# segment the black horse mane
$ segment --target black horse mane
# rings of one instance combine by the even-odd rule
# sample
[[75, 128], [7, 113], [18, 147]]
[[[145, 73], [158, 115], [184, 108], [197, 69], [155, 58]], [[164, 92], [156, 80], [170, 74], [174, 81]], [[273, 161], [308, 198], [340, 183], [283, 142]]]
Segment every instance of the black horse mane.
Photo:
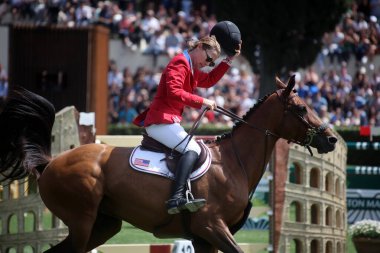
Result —
[[[242, 118], [245, 121], [247, 121], [251, 114], [257, 110], [267, 99], [271, 94], [267, 94], [267, 95], [258, 100], [258, 101], [254, 106], [250, 108]], [[241, 126], [243, 123], [239, 121], [237, 121], [232, 128], [232, 129], [230, 132], [222, 134], [223, 135], [217, 136], [216, 140], [212, 141], [213, 142], [218, 143], [223, 140], [227, 138], [230, 138], [233, 131]]]

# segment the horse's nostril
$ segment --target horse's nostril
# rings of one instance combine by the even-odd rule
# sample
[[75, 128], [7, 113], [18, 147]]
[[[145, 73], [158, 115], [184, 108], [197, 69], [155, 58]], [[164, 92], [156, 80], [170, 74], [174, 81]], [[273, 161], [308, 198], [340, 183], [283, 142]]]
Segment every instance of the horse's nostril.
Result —
[[336, 143], [338, 139], [334, 136], [329, 136], [328, 138], [328, 142], [331, 144], [335, 144]]

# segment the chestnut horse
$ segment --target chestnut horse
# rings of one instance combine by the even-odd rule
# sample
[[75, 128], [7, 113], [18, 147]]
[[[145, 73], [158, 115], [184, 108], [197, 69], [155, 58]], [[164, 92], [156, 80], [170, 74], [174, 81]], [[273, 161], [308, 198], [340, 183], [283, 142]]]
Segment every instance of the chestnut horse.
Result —
[[166, 178], [137, 171], [129, 167], [129, 157], [133, 148], [116, 147], [100, 144], [87, 144], [62, 153], [52, 159], [50, 150], [51, 142], [51, 132], [55, 115], [54, 107], [45, 99], [33, 93], [20, 88], [13, 91], [9, 96], [0, 117], [0, 172], [8, 180], [19, 179], [31, 174], [37, 177], [40, 196], [48, 208], [68, 226], [69, 235], [62, 241], [45, 252], [83, 253], [103, 244], [120, 231], [123, 220], [160, 238], [184, 238], [191, 239], [196, 253], [214, 253], [218, 250], [229, 253], [243, 252], [232, 235], [242, 226], [249, 211], [250, 193], [254, 192], [263, 174], [277, 140], [281, 138], [308, 147], [314, 147], [320, 153], [326, 153], [334, 150], [337, 139], [331, 130], [326, 126], [294, 91], [294, 75], [286, 85], [277, 79], [277, 90], [259, 101], [228, 133], [207, 144], [212, 154], [212, 162], [208, 173], [191, 183], [194, 196], [208, 200], [206, 205], [196, 212], [192, 213], [186, 211], [175, 215], [168, 215], [164, 202], [169, 198], [172, 182]]

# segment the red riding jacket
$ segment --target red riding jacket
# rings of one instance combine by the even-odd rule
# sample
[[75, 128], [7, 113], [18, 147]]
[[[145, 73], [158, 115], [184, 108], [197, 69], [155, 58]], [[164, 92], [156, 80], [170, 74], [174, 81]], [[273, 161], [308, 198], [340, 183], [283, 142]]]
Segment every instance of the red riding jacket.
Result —
[[161, 77], [157, 92], [149, 108], [135, 118], [133, 123], [139, 126], [148, 126], [154, 124], [166, 124], [179, 123], [182, 119], [183, 107], [188, 106], [200, 109], [203, 103], [203, 98], [197, 95], [193, 94], [196, 87], [209, 88], [216, 84], [223, 76], [230, 67], [227, 63], [223, 61], [211, 71], [208, 74], [196, 69], [192, 72], [190, 64], [188, 60], [184, 54], [179, 54], [172, 59], [164, 70]]

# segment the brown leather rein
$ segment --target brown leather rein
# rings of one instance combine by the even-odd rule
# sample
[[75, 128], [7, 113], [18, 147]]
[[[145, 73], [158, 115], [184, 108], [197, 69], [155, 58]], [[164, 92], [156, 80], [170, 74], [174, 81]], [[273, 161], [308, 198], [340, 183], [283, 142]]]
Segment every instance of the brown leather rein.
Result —
[[[284, 114], [288, 111], [295, 115], [295, 117], [308, 127], [307, 131], [306, 136], [304, 141], [300, 141], [292, 139], [285, 139], [290, 143], [292, 142], [300, 145], [306, 147], [313, 157], [313, 154], [310, 146], [315, 136], [323, 132], [328, 128], [327, 124], [323, 124], [318, 127], [311, 126], [309, 122], [304, 119], [303, 116], [298, 113], [289, 105], [289, 101], [297, 95], [294, 95], [285, 99], [282, 97], [280, 91], [284, 90], [280, 90], [276, 91], [277, 97], [283, 104], [284, 108]], [[252, 128], [261, 132], [265, 135], [265, 144], [264, 151], [265, 149], [264, 158], [264, 162], [262, 171], [262, 175], [265, 171], [265, 164], [267, 153], [266, 154], [269, 135], [278, 138], [284, 138], [279, 135], [267, 129], [264, 129], [251, 124], [232, 112], [219, 106], [213, 111], [215, 111], [247, 125]], [[248, 179], [247, 172], [236, 148], [232, 137], [233, 131], [231, 131], [231, 140], [234, 152], [237, 159], [241, 168]], [[251, 199], [253, 194], [253, 189], [248, 197]]]
[[[300, 145], [306, 147], [312, 156], [313, 156], [310, 146], [312, 142], [314, 137], [319, 134], [324, 132], [328, 127], [327, 123], [322, 125], [318, 127], [311, 126], [309, 122], [305, 120], [303, 116], [293, 110], [291, 106], [289, 106], [289, 101], [293, 99], [293, 98], [298, 95], [294, 95], [285, 99], [281, 95], [280, 90], [276, 91], [277, 97], [283, 104], [285, 109], [284, 110], [285, 114], [288, 110], [290, 112], [298, 119], [308, 127], [305, 139], [306, 140], [300, 141], [293, 139], [288, 139], [284, 138], [286, 140], [290, 143], [292, 142]], [[267, 136], [273, 136], [277, 138], [283, 138], [279, 135], [270, 131], [271, 130], [261, 128], [251, 124], [232, 112], [219, 106], [215, 110], [215, 111], [247, 125], [250, 127], [255, 129], [263, 133]]]
[[[311, 126], [309, 122], [305, 120], [303, 116], [296, 112], [290, 104], [289, 101], [293, 99], [297, 95], [295, 94], [292, 96], [285, 98], [281, 95], [282, 90], [276, 90], [277, 98], [283, 103], [284, 109], [284, 114], [288, 111], [292, 113], [296, 118], [306, 125], [307, 129], [305, 140], [300, 141], [293, 139], [288, 139], [284, 138], [289, 143], [293, 142], [302, 146], [306, 147], [313, 157], [313, 154], [310, 146], [315, 136], [324, 132], [328, 128], [327, 124], [323, 124], [318, 127]], [[266, 161], [267, 152], [266, 154], [268, 139], [271, 135], [276, 138], [283, 138], [279, 135], [267, 129], [263, 129], [248, 122], [234, 113], [222, 107], [218, 106], [214, 111], [215, 111], [242, 123], [243, 123], [252, 128], [265, 134], [264, 161]], [[185, 140], [190, 141], [194, 134], [196, 129], [198, 128], [202, 119], [209, 108], [204, 108], [201, 114], [200, 114], [190, 130], [188, 136], [181, 141], [173, 150], [178, 146]], [[244, 165], [237, 150], [234, 142], [232, 137], [233, 135], [233, 131], [231, 131], [231, 140], [235, 156], [241, 168], [248, 179], [247, 171], [245, 170]], [[263, 166], [262, 173], [264, 173], [266, 164], [264, 162]], [[250, 198], [253, 194], [253, 190], [250, 194]]]

